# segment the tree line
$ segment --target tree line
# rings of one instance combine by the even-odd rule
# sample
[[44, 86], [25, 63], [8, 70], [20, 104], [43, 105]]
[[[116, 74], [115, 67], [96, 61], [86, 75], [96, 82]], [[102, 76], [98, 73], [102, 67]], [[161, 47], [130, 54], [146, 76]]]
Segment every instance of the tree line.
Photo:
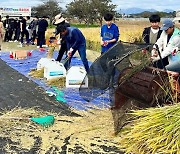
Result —
[[[78, 23], [83, 23], [87, 25], [91, 25], [95, 23], [99, 23], [99, 25], [102, 25], [103, 19], [104, 14], [108, 12], [114, 14], [116, 18], [119, 18], [123, 16], [120, 13], [116, 12], [116, 9], [117, 5], [112, 4], [112, 0], [74, 0], [68, 4], [66, 6], [66, 10], [61, 7], [60, 8], [62, 1], [60, 0], [41, 0], [42, 4], [32, 7], [32, 16], [39, 16], [37, 17], [47, 16], [50, 20], [51, 23], [53, 19], [58, 13], [63, 13], [63, 16], [69, 19], [69, 21], [72, 19], [77, 19]], [[134, 17], [138, 18], [139, 17], [147, 18], [153, 13], [151, 12], [144, 12], [137, 14], [129, 15], [129, 17]], [[159, 17], [173, 17], [175, 16], [175, 12], [168, 13], [162, 12], [155, 12], [161, 16]]]
[[32, 7], [32, 16], [36, 16], [40, 17], [43, 16], [47, 16], [50, 20], [51, 23], [54, 17], [54, 16], [60, 13], [63, 13], [64, 16], [69, 19], [76, 19], [80, 22], [78, 23], [84, 23], [87, 25], [93, 24], [98, 22], [101, 26], [102, 25], [104, 13], [110, 12], [113, 14], [117, 13], [116, 12], [115, 9], [117, 6], [113, 4], [111, 0], [74, 0], [68, 4], [67, 3], [66, 8], [64, 11], [60, 5], [61, 2], [57, 1], [59, 0], [44, 0], [46, 1], [42, 1], [42, 4], [34, 7]]

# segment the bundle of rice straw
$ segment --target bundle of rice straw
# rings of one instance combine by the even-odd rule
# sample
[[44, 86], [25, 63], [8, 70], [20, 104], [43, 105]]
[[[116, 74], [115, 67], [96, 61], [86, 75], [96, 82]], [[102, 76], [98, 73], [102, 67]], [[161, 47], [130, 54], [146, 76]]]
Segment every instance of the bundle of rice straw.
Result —
[[35, 69], [33, 69], [29, 72], [29, 76], [30, 75], [35, 78], [43, 78], [44, 76], [44, 68], [43, 68], [39, 70]]
[[53, 57], [54, 49], [55, 51], [55, 46], [53, 46], [49, 48], [47, 58], [52, 58]]
[[126, 126], [122, 131], [120, 135], [122, 135], [122, 138], [120, 140], [120, 144], [121, 148], [123, 148], [126, 153], [139, 153], [137, 154], [143, 153], [147, 154], [154, 153], [158, 153], [158, 154], [162, 153], [164, 154], [171, 153], [175, 154], [180, 152], [180, 104], [175, 104], [177, 105], [168, 106], [157, 108], [151, 108], [144, 110], [137, 110], [132, 113], [136, 118], [132, 121], [130, 126]]
[[54, 78], [47, 81], [48, 85], [60, 87], [64, 87], [65, 86], [66, 78], [64, 77], [56, 77], [58, 78]]

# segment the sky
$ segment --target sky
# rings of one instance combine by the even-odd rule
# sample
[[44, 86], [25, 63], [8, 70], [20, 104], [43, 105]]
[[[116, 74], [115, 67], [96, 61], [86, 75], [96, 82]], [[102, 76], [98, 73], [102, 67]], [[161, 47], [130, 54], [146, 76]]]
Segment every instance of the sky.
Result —
[[[176, 10], [174, 11], [180, 10], [180, 4], [179, 0], [112, 0], [112, 4], [116, 4], [118, 9], [125, 9], [134, 7], [138, 8], [147, 9], [154, 9], [160, 11], [162, 11], [166, 9]], [[0, 0], [0, 7], [28, 7], [35, 6], [42, 3], [42, 0]], [[73, 0], [58, 0], [61, 2], [60, 5], [63, 8], [65, 8], [65, 5], [71, 2]]]

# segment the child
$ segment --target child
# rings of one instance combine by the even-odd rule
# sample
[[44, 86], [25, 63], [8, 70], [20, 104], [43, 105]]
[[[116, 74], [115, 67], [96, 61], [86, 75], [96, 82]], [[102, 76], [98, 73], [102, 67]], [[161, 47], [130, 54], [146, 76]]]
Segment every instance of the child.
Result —
[[145, 43], [149, 43], [152, 44], [156, 43], [156, 42], [160, 36], [162, 32], [162, 30], [160, 30], [160, 25], [159, 27], [160, 20], [160, 16], [156, 14], [154, 14], [150, 16], [149, 19], [151, 26], [149, 27], [144, 28], [144, 30], [142, 36], [143, 39]]
[[104, 19], [106, 23], [107, 24], [104, 24], [101, 28], [101, 54], [103, 54], [105, 52], [114, 45], [115, 45], [119, 38], [119, 30], [117, 26], [113, 23], [112, 24], [113, 16], [113, 15], [109, 13], [107, 13], [106, 15], [105, 13]]

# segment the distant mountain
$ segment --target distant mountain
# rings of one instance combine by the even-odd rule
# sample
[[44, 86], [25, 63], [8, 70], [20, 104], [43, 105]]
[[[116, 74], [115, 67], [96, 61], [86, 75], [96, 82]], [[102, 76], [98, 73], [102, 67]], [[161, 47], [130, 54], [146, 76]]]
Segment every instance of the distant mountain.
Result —
[[170, 9], [167, 9], [163, 10], [163, 12], [170, 13], [170, 12], [174, 12], [175, 11]]
[[[157, 10], [153, 9], [147, 9], [135, 8], [121, 9], [120, 8], [116, 10], [120, 13], [121, 13], [125, 14], [123, 13], [128, 14], [134, 14], [141, 13], [146, 11], [151, 12], [157, 12]], [[167, 9], [165, 10], [162, 11], [164, 12], [168, 12], [166, 13], [173, 12], [173, 10]]]

